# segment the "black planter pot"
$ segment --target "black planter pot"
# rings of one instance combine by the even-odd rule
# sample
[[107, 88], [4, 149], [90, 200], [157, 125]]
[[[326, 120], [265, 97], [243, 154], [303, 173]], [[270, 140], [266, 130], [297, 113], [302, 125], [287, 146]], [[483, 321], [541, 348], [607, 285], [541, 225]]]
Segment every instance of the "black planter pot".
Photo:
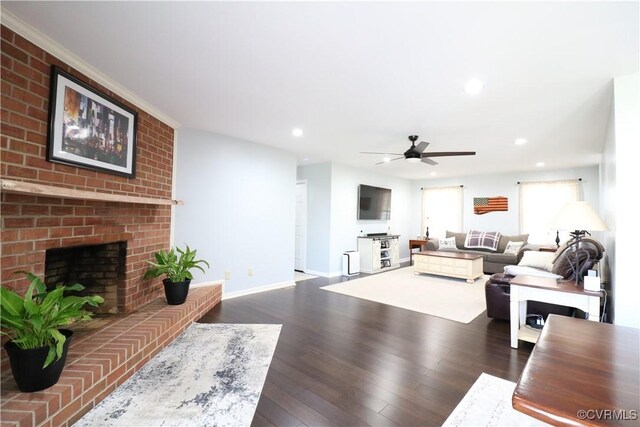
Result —
[[169, 279], [164, 279], [163, 281], [165, 294], [168, 305], [179, 305], [184, 303], [187, 297], [189, 290], [191, 279], [188, 279], [182, 282], [173, 282]]
[[17, 345], [10, 341], [6, 343], [4, 347], [7, 352], [10, 362], [11, 370], [19, 389], [23, 392], [33, 392], [42, 390], [55, 385], [58, 381], [65, 365], [68, 350], [73, 331], [61, 329], [60, 332], [67, 338], [63, 346], [63, 352], [61, 358], [53, 361], [50, 365], [43, 369], [43, 366], [49, 351], [49, 347], [47, 346], [34, 349], [20, 349]]

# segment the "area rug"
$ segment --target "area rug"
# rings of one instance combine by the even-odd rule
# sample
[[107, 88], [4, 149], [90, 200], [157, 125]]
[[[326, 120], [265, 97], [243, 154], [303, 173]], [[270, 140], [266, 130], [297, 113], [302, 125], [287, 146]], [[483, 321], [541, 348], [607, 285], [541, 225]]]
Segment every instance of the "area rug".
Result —
[[415, 274], [412, 267], [407, 267], [323, 287], [322, 289], [419, 312], [463, 323], [469, 323], [486, 309], [484, 285], [488, 277], [486, 275], [469, 284], [463, 279], [457, 279], [425, 274]]
[[512, 397], [516, 384], [483, 372], [444, 423], [442, 427], [477, 427], [481, 426], [504, 427], [548, 426], [549, 425], [515, 410], [512, 406]]
[[110, 426], [250, 426], [278, 339], [281, 325], [219, 324], [201, 324], [195, 323], [152, 359], [142, 368], [77, 422], [74, 426], [84, 427]]

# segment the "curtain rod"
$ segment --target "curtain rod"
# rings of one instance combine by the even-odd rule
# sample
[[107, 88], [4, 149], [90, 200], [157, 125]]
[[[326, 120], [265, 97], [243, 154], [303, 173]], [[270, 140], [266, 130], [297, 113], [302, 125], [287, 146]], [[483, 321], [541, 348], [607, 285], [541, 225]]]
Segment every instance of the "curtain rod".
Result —
[[[569, 181], [573, 181], [573, 179], [568, 179], [570, 180], [565, 180], [547, 181], [530, 181], [525, 183], [536, 183], [553, 182]], [[577, 178], [577, 181], [582, 181], [582, 178]], [[518, 185], [522, 183], [523, 182], [518, 181], [517, 183]]]
[[[452, 186], [448, 186], [446, 187], [427, 187], [427, 189], [444, 188], [454, 187]], [[465, 186], [463, 185], [459, 185], [460, 188], [462, 188]], [[421, 190], [424, 190], [425, 188], [426, 187], [421, 187]]]

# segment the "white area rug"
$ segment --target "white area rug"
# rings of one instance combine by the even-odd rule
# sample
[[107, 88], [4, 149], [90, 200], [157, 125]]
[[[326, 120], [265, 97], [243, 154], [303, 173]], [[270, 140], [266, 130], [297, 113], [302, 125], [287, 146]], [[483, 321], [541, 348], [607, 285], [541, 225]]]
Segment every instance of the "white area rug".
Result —
[[412, 266], [398, 269], [324, 287], [322, 289], [390, 305], [463, 323], [469, 323], [486, 309], [484, 285], [488, 277], [486, 275], [478, 279], [472, 284], [467, 283], [464, 279], [456, 279], [424, 274], [414, 274]]
[[318, 277], [319, 276], [312, 275], [305, 273], [297, 271], [294, 271], [294, 279], [296, 282], [314, 278]]
[[458, 405], [444, 423], [442, 427], [478, 427], [482, 426], [507, 427], [549, 426], [536, 419], [515, 410], [512, 406], [512, 395], [516, 385], [515, 383], [490, 375], [482, 373]]
[[250, 426], [280, 333], [281, 325], [207, 324], [194, 323], [181, 335], [153, 358], [142, 368], [77, 422], [74, 426], [194, 426]]

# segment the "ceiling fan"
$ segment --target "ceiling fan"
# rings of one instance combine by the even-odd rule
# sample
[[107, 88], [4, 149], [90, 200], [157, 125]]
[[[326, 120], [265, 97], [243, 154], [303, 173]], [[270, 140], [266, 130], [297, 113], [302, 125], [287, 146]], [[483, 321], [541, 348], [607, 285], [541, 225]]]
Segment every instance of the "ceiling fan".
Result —
[[435, 165], [439, 164], [430, 158], [433, 157], [459, 156], [470, 155], [474, 155], [477, 153], [472, 151], [456, 152], [423, 152], [430, 143], [422, 141], [416, 145], [415, 143], [418, 139], [418, 135], [411, 135], [407, 138], [411, 141], [411, 147], [402, 154], [398, 153], [365, 152], [360, 152], [363, 154], [376, 154], [402, 156], [376, 163], [376, 165], [390, 162], [401, 159], [405, 159], [410, 162], [422, 162], [431, 165]]

